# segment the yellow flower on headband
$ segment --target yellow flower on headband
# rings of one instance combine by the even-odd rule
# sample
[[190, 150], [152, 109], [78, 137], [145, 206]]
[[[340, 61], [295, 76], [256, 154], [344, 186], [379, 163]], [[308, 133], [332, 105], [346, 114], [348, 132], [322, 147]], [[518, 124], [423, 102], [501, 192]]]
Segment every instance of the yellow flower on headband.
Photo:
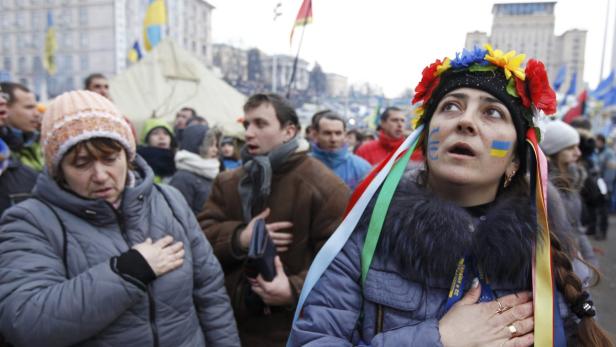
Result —
[[440, 75], [451, 67], [451, 61], [448, 57], [444, 59], [443, 63], [436, 68], [436, 72], [434, 74], [435, 77]]
[[525, 58], [525, 54], [521, 54], [517, 55], [515, 51], [510, 51], [506, 53], [500, 50], [494, 50], [490, 44], [485, 44], [484, 46], [488, 51], [484, 58], [486, 60], [497, 66], [502, 67], [504, 70], [505, 75], [507, 79], [511, 78], [512, 73], [521, 80], [525, 80], [525, 74], [524, 70], [520, 66]]
[[424, 111], [423, 107], [420, 107], [416, 109], [414, 113], [415, 113], [411, 120], [411, 125], [412, 129], [416, 129], [419, 123], [423, 116], [424, 112]]

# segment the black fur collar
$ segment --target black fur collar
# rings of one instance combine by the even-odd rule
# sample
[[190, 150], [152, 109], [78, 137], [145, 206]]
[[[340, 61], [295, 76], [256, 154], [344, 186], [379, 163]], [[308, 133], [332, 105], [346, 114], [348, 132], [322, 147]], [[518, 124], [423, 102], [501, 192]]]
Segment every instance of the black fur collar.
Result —
[[494, 289], [521, 289], [530, 288], [532, 251], [536, 233], [535, 223], [528, 198], [500, 198], [488, 207], [484, 216], [474, 217], [465, 209], [436, 197], [430, 192], [409, 180], [402, 180], [393, 199], [384, 225], [379, 248], [381, 259], [394, 259], [396, 269], [404, 276], [425, 284], [447, 288], [451, 284], [459, 259], [471, 255], [483, 271]]

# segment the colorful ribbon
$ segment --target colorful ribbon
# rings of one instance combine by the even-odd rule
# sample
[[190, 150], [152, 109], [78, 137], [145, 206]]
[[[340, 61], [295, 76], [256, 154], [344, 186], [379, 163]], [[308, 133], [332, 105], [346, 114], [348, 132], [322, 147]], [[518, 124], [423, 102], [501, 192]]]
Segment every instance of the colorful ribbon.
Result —
[[[413, 144], [417, 142], [424, 126], [420, 126], [408, 137], [388, 159], [380, 164], [356, 189], [354, 193], [345, 218], [316, 256], [307, 274], [298, 302], [293, 322], [294, 325], [302, 310], [305, 301], [310, 292], [316, 284], [329, 265], [339, 253], [351, 235], [363, 213], [371, 199], [387, 176], [394, 164], [397, 158]], [[286, 346], [292, 346], [292, 342], [290, 338]]]

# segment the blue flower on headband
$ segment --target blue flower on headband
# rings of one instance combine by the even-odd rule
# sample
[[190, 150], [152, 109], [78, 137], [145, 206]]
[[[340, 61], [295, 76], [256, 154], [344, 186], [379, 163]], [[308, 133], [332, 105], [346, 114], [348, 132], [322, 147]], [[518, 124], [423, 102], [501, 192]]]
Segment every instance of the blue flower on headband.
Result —
[[469, 67], [474, 64], [478, 64], [482, 66], [486, 66], [490, 63], [484, 59], [485, 55], [489, 52], [487, 50], [476, 47], [471, 50], [463, 49], [462, 53], [456, 53], [455, 59], [451, 60], [451, 69], [464, 69]]

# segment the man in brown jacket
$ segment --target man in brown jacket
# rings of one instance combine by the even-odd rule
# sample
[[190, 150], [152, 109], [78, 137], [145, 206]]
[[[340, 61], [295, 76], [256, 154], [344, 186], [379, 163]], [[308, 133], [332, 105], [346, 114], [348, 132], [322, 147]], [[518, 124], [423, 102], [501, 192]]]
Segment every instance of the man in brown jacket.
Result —
[[[340, 222], [350, 193], [343, 181], [317, 160], [308, 156], [308, 143], [297, 137], [300, 127], [296, 113], [282, 98], [274, 94], [257, 94], [250, 97], [244, 106], [246, 134], [246, 144], [242, 150], [243, 166], [239, 169], [222, 173], [215, 179], [209, 199], [198, 217], [202, 228], [212, 245], [225, 273], [226, 284], [234, 310], [243, 346], [284, 346], [290, 331], [294, 309], [308, 269], [315, 255]], [[276, 247], [278, 255], [275, 259], [276, 275], [270, 283], [260, 276], [255, 279], [247, 278], [244, 273], [244, 262], [255, 222], [259, 218], [265, 218], [266, 228]]]

